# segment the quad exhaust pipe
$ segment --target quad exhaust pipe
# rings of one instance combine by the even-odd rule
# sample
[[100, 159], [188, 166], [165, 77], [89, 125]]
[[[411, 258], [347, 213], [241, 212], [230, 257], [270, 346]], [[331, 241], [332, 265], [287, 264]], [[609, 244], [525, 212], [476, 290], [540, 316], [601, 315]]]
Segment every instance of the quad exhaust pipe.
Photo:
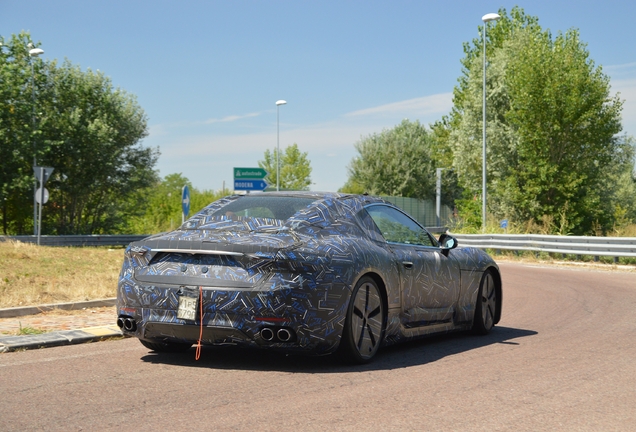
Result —
[[296, 338], [296, 334], [292, 329], [285, 327], [263, 327], [260, 332], [260, 335], [263, 340], [267, 342], [293, 342]]
[[[264, 341], [273, 343], [278, 342], [286, 343], [296, 341], [296, 334], [292, 329], [285, 327], [264, 327], [259, 332], [260, 336]], [[117, 318], [117, 325], [119, 328], [128, 332], [135, 332], [137, 329], [137, 324], [134, 318], [123, 316]]]
[[273, 341], [275, 335], [273, 330], [270, 328], [266, 327], [262, 329], [260, 333], [262, 338], [266, 341], [271, 342], [269, 341]]
[[278, 339], [282, 342], [288, 342], [292, 339], [292, 335], [290, 331], [289, 330], [285, 328], [281, 328], [276, 332]]
[[137, 327], [137, 323], [134, 319], [129, 317], [122, 316], [117, 319], [117, 326], [121, 329], [131, 332], [132, 332], [136, 331]]

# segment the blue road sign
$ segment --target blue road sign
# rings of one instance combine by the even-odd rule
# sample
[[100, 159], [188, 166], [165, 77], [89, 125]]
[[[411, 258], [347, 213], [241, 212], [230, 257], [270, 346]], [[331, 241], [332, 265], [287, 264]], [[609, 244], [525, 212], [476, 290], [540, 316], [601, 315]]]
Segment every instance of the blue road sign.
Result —
[[500, 227], [503, 228], [507, 228], [508, 226], [508, 219], [505, 219], [500, 222]]
[[234, 190], [257, 191], [261, 191], [265, 189], [268, 185], [264, 180], [254, 179], [242, 179], [238, 180], [234, 179]]
[[182, 210], [184, 217], [187, 217], [189, 213], [190, 209], [190, 197], [189, 186], [185, 185], [182, 190]]

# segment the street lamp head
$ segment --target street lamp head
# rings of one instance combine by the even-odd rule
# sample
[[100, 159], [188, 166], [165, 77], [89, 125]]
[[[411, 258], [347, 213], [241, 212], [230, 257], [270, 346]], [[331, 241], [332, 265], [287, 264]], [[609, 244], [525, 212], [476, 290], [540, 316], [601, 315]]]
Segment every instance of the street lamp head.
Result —
[[44, 50], [43, 50], [39, 48], [35, 48], [30, 50], [29, 51], [29, 55], [32, 57], [36, 57], [44, 53]]
[[288, 103], [284, 100], [278, 100], [276, 103], [277, 106], [284, 105]]
[[500, 19], [501, 18], [500, 15], [499, 15], [495, 13], [491, 13], [487, 14], [482, 17], [482, 21], [486, 23], [492, 21], [496, 21]]

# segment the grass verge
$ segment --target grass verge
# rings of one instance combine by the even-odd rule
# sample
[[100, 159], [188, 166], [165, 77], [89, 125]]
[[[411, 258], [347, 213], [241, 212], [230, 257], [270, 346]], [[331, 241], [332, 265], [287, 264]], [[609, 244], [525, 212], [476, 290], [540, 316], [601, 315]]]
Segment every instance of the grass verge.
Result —
[[0, 242], [0, 308], [14, 307], [90, 300], [115, 297], [118, 276], [123, 260], [124, 249], [86, 247], [82, 248], [72, 247], [49, 247], [12, 241]]
[[31, 327], [28, 326], [24, 327], [20, 324], [20, 329], [19, 327], [18, 335], [34, 335], [46, 333], [46, 331], [44, 330]]

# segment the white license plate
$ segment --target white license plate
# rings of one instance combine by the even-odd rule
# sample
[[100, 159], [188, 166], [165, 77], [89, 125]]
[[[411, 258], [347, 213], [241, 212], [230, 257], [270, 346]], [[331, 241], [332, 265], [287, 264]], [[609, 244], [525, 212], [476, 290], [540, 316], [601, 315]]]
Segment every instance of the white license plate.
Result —
[[193, 321], [196, 320], [196, 316], [198, 299], [196, 298], [184, 296], [179, 296], [179, 302], [177, 316], [178, 319], [191, 320]]

